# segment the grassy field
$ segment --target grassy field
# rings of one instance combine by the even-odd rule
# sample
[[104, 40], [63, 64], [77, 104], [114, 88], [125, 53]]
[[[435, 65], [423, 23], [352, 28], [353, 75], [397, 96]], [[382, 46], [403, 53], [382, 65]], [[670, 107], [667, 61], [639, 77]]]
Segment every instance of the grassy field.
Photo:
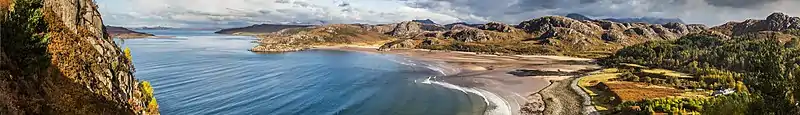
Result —
[[[614, 107], [612, 98], [613, 99], [619, 98], [622, 101], [637, 101], [642, 99], [665, 98], [669, 97], [678, 98], [705, 98], [711, 91], [687, 91], [676, 89], [672, 87], [661, 86], [638, 82], [612, 81], [616, 78], [623, 72], [616, 68], [610, 68], [590, 73], [590, 75], [580, 78], [578, 85], [591, 96], [593, 104], [598, 111], [602, 113], [611, 113], [610, 109]], [[662, 69], [643, 69], [642, 72], [656, 74], [660, 74], [673, 77], [692, 77], [679, 72]], [[599, 83], [603, 83], [610, 89], [606, 91], [603, 87], [599, 87]]]
[[596, 109], [601, 112], [607, 112], [609, 108], [614, 107], [610, 103], [610, 96], [613, 95], [608, 93], [610, 92], [606, 92], [594, 87], [596, 85], [601, 82], [606, 82], [614, 78], [618, 78], [616, 77], [620, 74], [617, 68], [611, 68], [609, 69], [605, 69], [595, 72], [589, 74], [591, 75], [580, 78], [578, 85], [592, 98], [592, 102]]
[[662, 69], [645, 69], [641, 71], [643, 72], [653, 74], [661, 74], [666, 76], [682, 78], [691, 78], [691, 76], [689, 76], [686, 74], [670, 70]]

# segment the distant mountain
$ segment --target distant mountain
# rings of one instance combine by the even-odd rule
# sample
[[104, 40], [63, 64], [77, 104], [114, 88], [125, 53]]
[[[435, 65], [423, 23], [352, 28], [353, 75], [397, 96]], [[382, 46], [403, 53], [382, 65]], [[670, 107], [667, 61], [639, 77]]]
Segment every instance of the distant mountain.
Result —
[[148, 30], [160, 30], [175, 29], [171, 27], [156, 26], [154, 27], [146, 27], [132, 28], [133, 29]]
[[594, 20], [581, 14], [573, 13], [569, 13], [571, 14], [568, 14], [564, 17], [566, 17], [577, 20]]
[[309, 27], [314, 25], [293, 25], [273, 24], [257, 24], [259, 25], [254, 25], [245, 27], [235, 28], [223, 29], [219, 31], [218, 31], [214, 33], [221, 34], [252, 34], [250, 35], [257, 34], [265, 34], [279, 31], [285, 29], [292, 28], [296, 28]]
[[140, 32], [137, 32], [123, 27], [109, 26], [105, 26], [106, 30], [106, 31], [111, 37], [115, 37], [124, 39], [137, 38], [145, 38], [150, 37], [155, 35], [152, 34]]
[[642, 17], [638, 18], [612, 18], [602, 19], [605, 20], [622, 23], [641, 23], [658, 24], [677, 23], [679, 23], [684, 24], [684, 23], [681, 19], [675, 18], [665, 18], [647, 17]]
[[471, 27], [477, 27], [483, 24], [471, 24], [464, 22], [458, 22], [456, 23], [455, 23], [444, 25], [445, 28], [452, 29], [458, 25], [461, 25]]
[[427, 20], [412, 20], [412, 22], [418, 22], [424, 24], [438, 24], [433, 21], [429, 19], [425, 19]]

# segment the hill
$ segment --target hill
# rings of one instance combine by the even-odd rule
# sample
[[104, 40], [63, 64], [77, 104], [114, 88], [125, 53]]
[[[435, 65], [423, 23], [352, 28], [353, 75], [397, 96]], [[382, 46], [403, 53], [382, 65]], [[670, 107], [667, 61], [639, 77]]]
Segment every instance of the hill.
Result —
[[216, 32], [214, 33], [221, 34], [225, 34], [244, 35], [258, 35], [270, 33], [279, 31], [284, 29], [291, 28], [296, 28], [309, 27], [312, 25], [292, 25], [272, 24], [260, 24], [256, 25], [253, 25], [245, 27], [235, 28], [223, 29]]
[[[326, 25], [311, 27], [307, 29], [292, 29], [292, 33], [279, 32], [266, 35], [267, 37], [262, 36], [262, 45], [252, 51], [282, 51], [278, 49], [266, 50], [274, 47], [262, 47], [277, 44], [284, 44], [275, 40], [297, 38], [297, 36], [313, 36], [322, 34], [336, 36], [342, 33], [375, 35], [381, 40], [395, 40], [384, 45], [383, 49], [409, 49], [414, 48], [478, 52], [504, 54], [533, 54], [566, 55], [585, 57], [599, 57], [604, 56], [624, 46], [652, 40], [673, 40], [690, 33], [696, 33], [707, 31], [707, 28], [701, 25], [686, 25], [678, 23], [660, 24], [626, 23], [622, 23], [600, 20], [587, 20], [581, 21], [559, 16], [547, 16], [522, 22], [515, 26], [496, 22], [472, 25], [466, 24], [451, 24], [445, 25], [427, 24], [411, 21], [397, 23], [376, 25], [357, 25], [358, 33], [348, 32], [339, 32], [335, 29], [327, 31], [308, 31], [323, 28], [337, 28], [341, 26]], [[323, 39], [319, 42], [330, 43], [328, 39]], [[313, 47], [303, 45], [300, 49]], [[337, 37], [330, 37], [331, 40]]]
[[152, 34], [146, 33], [133, 31], [129, 29], [122, 27], [109, 26], [105, 26], [106, 31], [109, 35], [110, 37], [114, 38], [114, 37], [123, 39], [138, 38], [143, 38], [155, 36]]

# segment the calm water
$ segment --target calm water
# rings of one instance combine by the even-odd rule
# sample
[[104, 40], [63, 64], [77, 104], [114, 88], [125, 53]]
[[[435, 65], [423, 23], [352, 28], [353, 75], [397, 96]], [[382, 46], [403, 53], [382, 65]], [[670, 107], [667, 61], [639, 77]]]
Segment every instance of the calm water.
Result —
[[161, 113], [167, 115], [230, 114], [308, 115], [421, 115], [460, 115], [483, 114], [486, 107], [482, 97], [432, 84], [424, 80], [440, 73], [427, 68], [424, 63], [418, 63], [398, 56], [352, 52], [317, 50], [300, 52], [273, 54], [259, 54], [246, 51], [252, 46], [255, 39], [251, 37], [216, 35], [209, 31], [193, 31], [159, 30], [144, 32], [177, 37], [166, 39], [141, 39], [117, 41], [117, 43], [131, 48], [138, 79], [151, 81], [159, 104]]

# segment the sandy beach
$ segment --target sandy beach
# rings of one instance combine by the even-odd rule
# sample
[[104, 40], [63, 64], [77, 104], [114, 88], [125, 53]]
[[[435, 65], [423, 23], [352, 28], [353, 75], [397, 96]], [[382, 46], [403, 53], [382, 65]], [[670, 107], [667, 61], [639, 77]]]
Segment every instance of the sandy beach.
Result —
[[[354, 47], [350, 46], [342, 46], [340, 47], [321, 47], [316, 49], [353, 51], [386, 54], [393, 54], [400, 55], [424, 61], [428, 61], [436, 63], [441, 63], [447, 76], [438, 78], [440, 80], [463, 87], [474, 88], [488, 91], [505, 100], [507, 106], [499, 105], [497, 109], [508, 109], [500, 111], [509, 111], [516, 115], [561, 114], [579, 114], [581, 109], [580, 104], [581, 103], [580, 96], [573, 91], [565, 92], [564, 91], [572, 90], [568, 85], [571, 78], [578, 75], [547, 76], [541, 75], [533, 75], [519, 76], [508, 73], [519, 69], [528, 70], [534, 70], [554, 72], [572, 72], [580, 75], [579, 70], [590, 70], [600, 68], [590, 59], [556, 56], [512, 55], [507, 56], [487, 55], [482, 55], [470, 52], [444, 51], [435, 51], [419, 49], [413, 49], [382, 51], [377, 51], [377, 47], [363, 46]], [[557, 84], [566, 84], [564, 85], [550, 85], [555, 82]]]

